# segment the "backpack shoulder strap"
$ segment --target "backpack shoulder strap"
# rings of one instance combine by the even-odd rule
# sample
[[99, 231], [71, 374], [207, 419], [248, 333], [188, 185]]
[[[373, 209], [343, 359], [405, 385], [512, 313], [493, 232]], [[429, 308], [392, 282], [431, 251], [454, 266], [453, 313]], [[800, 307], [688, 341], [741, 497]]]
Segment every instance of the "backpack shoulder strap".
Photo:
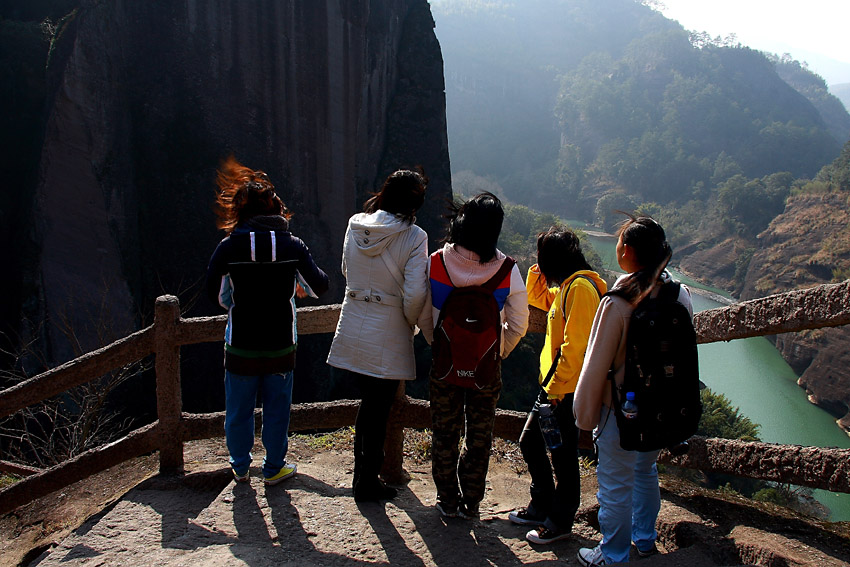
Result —
[[[590, 282], [600, 299], [601, 300], [602, 296], [596, 283], [589, 277], [583, 275], [579, 275], [572, 280], [563, 294], [562, 301], [562, 315], [566, 318], [565, 308], [567, 296], [572, 285], [578, 278], [582, 278]], [[555, 356], [551, 366], [541, 386], [545, 388], [551, 380], [554, 375], [557, 366], [560, 359], [560, 348]]]
[[674, 280], [661, 285], [658, 292], [658, 298], [663, 300], [672, 302], [677, 301], [679, 296], [681, 284]]
[[508, 276], [516, 262], [513, 258], [507, 255], [498, 271], [486, 282], [480, 286], [486, 289], [491, 293], [495, 291], [504, 279]]
[[575, 281], [579, 278], [585, 279], [587, 281], [592, 285], [598, 296], [600, 300], [603, 296], [598, 287], [595, 281], [591, 278], [587, 276], [583, 275], [577, 275], [570, 283], [562, 298], [562, 315], [566, 317], [565, 309], [567, 296], [569, 292], [569, 289]]

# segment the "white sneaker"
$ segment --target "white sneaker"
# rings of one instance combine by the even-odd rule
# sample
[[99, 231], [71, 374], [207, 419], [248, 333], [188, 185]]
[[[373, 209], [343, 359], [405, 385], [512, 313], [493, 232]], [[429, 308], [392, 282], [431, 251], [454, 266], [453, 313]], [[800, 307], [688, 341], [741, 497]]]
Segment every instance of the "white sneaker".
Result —
[[598, 545], [593, 548], [581, 548], [578, 553], [577, 557], [580, 564], [586, 567], [593, 566], [606, 565], [603, 554], [601, 549], [601, 545]]

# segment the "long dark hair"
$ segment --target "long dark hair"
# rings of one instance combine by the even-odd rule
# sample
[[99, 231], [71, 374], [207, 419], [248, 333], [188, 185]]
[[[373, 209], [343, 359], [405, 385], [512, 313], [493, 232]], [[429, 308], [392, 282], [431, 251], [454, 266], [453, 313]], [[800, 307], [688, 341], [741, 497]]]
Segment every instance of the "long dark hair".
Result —
[[635, 306], [649, 294], [672, 256], [672, 250], [667, 241], [663, 228], [653, 219], [649, 217], [638, 217], [624, 212], [628, 217], [621, 225], [617, 233], [618, 237], [622, 239], [623, 244], [629, 245], [635, 251], [635, 259], [640, 269], [622, 278], [610, 293], [621, 296]]
[[238, 225], [256, 216], [273, 215], [280, 215], [288, 220], [292, 216], [276, 193], [274, 186], [265, 172], [248, 168], [231, 156], [223, 161], [217, 173], [217, 184], [218, 190], [216, 201], [217, 227], [229, 233]]
[[387, 177], [380, 190], [367, 200], [364, 206], [364, 212], [373, 213], [379, 210], [384, 210], [412, 224], [416, 213], [423, 204], [428, 181], [422, 168], [418, 167], [416, 171], [407, 169], [401, 169], [394, 172]]
[[489, 192], [483, 192], [465, 202], [459, 203], [454, 201], [450, 204], [448, 217], [449, 223], [448, 232], [444, 242], [457, 244], [476, 253], [479, 257], [479, 262], [483, 264], [488, 262], [496, 256], [496, 246], [504, 218], [504, 213], [501, 202], [495, 195]]
[[569, 229], [557, 226], [551, 226], [548, 231], [539, 233], [537, 237], [537, 253], [538, 265], [549, 286], [559, 285], [576, 271], [591, 269], [582, 252], [579, 237]]

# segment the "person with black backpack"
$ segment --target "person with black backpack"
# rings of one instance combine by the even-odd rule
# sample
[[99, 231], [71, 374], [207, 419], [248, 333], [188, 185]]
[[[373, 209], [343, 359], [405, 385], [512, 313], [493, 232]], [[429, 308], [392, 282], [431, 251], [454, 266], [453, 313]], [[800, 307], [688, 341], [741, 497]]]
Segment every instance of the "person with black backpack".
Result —
[[[602, 540], [596, 547], [579, 549], [578, 558], [580, 565], [603, 565], [628, 561], [632, 542], [640, 558], [656, 552], [656, 520], [661, 506], [656, 461], [663, 444], [632, 444], [630, 421], [645, 426], [649, 435], [659, 422], [664, 425], [665, 412], [653, 413], [650, 404], [671, 394], [643, 388], [680, 383], [690, 385], [686, 393], [689, 400], [698, 395], [698, 379], [695, 375], [696, 346], [691, 319], [693, 312], [688, 288], [676, 282], [664, 270], [672, 254], [662, 227], [651, 218], [630, 216], [620, 227], [616, 249], [618, 264], [628, 273], [618, 279], [611, 291], [603, 297], [593, 323], [588, 349], [575, 393], [573, 409], [577, 425], [581, 429], [593, 429], [598, 451], [598, 516]], [[675, 331], [656, 343], [652, 353], [639, 340], [629, 327], [638, 327], [634, 316], [653, 312], [657, 324], [641, 328], [643, 334], [654, 335], [655, 331], [645, 330], [659, 326]], [[686, 437], [692, 433], [690, 424], [701, 410], [691, 402], [683, 407], [687, 424], [678, 427]], [[634, 373], [640, 374], [640, 387], [629, 385], [635, 391], [623, 392], [625, 383], [636, 384]], [[639, 363], [634, 359], [637, 350], [642, 350]], [[678, 426], [666, 425], [667, 430], [675, 430]]]
[[[432, 472], [437, 491], [436, 508], [443, 517], [478, 518], [480, 503], [484, 496], [496, 406], [501, 388], [501, 360], [511, 352], [525, 334], [528, 324], [527, 294], [525, 285], [514, 260], [495, 248], [503, 222], [504, 213], [500, 200], [492, 193], [482, 193], [461, 204], [453, 203], [448, 216], [449, 224], [445, 245], [429, 257], [430, 300], [426, 302], [419, 325], [432, 350], [432, 367], [430, 375], [430, 404], [432, 420]], [[465, 440], [462, 453], [458, 447], [465, 426]]]
[[[538, 398], [529, 414], [519, 442], [531, 479], [529, 505], [510, 512], [509, 519], [515, 524], [533, 527], [525, 536], [531, 543], [546, 544], [568, 537], [571, 533], [575, 514], [580, 504], [581, 491], [578, 458], [578, 432], [572, 413], [573, 396], [587, 347], [592, 323], [601, 297], [607, 290], [607, 284], [588, 264], [582, 252], [579, 239], [573, 231], [552, 226], [548, 231], [538, 235], [537, 242], [538, 263], [529, 268], [526, 284], [530, 304], [547, 312], [546, 338], [540, 355], [539, 376], [540, 387]], [[554, 427], [547, 427], [547, 421], [554, 421]]]

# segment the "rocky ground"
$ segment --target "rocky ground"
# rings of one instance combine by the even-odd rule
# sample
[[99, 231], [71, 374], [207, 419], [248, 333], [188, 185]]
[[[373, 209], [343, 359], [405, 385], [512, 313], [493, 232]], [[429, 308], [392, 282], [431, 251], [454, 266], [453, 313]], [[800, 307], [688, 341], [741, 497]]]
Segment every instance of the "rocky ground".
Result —
[[[187, 444], [185, 477], [158, 477], [155, 456], [141, 458], [91, 478], [0, 518], [0, 565], [76, 566], [127, 565], [259, 566], [272, 565], [326, 566], [389, 565], [437, 566], [536, 565], [556, 560], [575, 566], [577, 548], [598, 542], [595, 476], [591, 467], [582, 480], [583, 502], [572, 537], [548, 546], [531, 545], [523, 538], [527, 529], [510, 524], [506, 516], [513, 507], [526, 504], [529, 480], [516, 446], [499, 442], [493, 458], [481, 520], [442, 519], [435, 510], [426, 434], [409, 432], [405, 465], [412, 478], [393, 502], [356, 504], [349, 491], [352, 465], [349, 430], [331, 435], [293, 438], [289, 455], [299, 464], [299, 474], [279, 486], [266, 488], [256, 473], [247, 486], [233, 483], [226, 462], [226, 450], [222, 439]], [[662, 510], [658, 521], [660, 555], [639, 562], [644, 567], [738, 565], [850, 565], [850, 525], [819, 522], [779, 508], [700, 489], [666, 474], [662, 482]]]

